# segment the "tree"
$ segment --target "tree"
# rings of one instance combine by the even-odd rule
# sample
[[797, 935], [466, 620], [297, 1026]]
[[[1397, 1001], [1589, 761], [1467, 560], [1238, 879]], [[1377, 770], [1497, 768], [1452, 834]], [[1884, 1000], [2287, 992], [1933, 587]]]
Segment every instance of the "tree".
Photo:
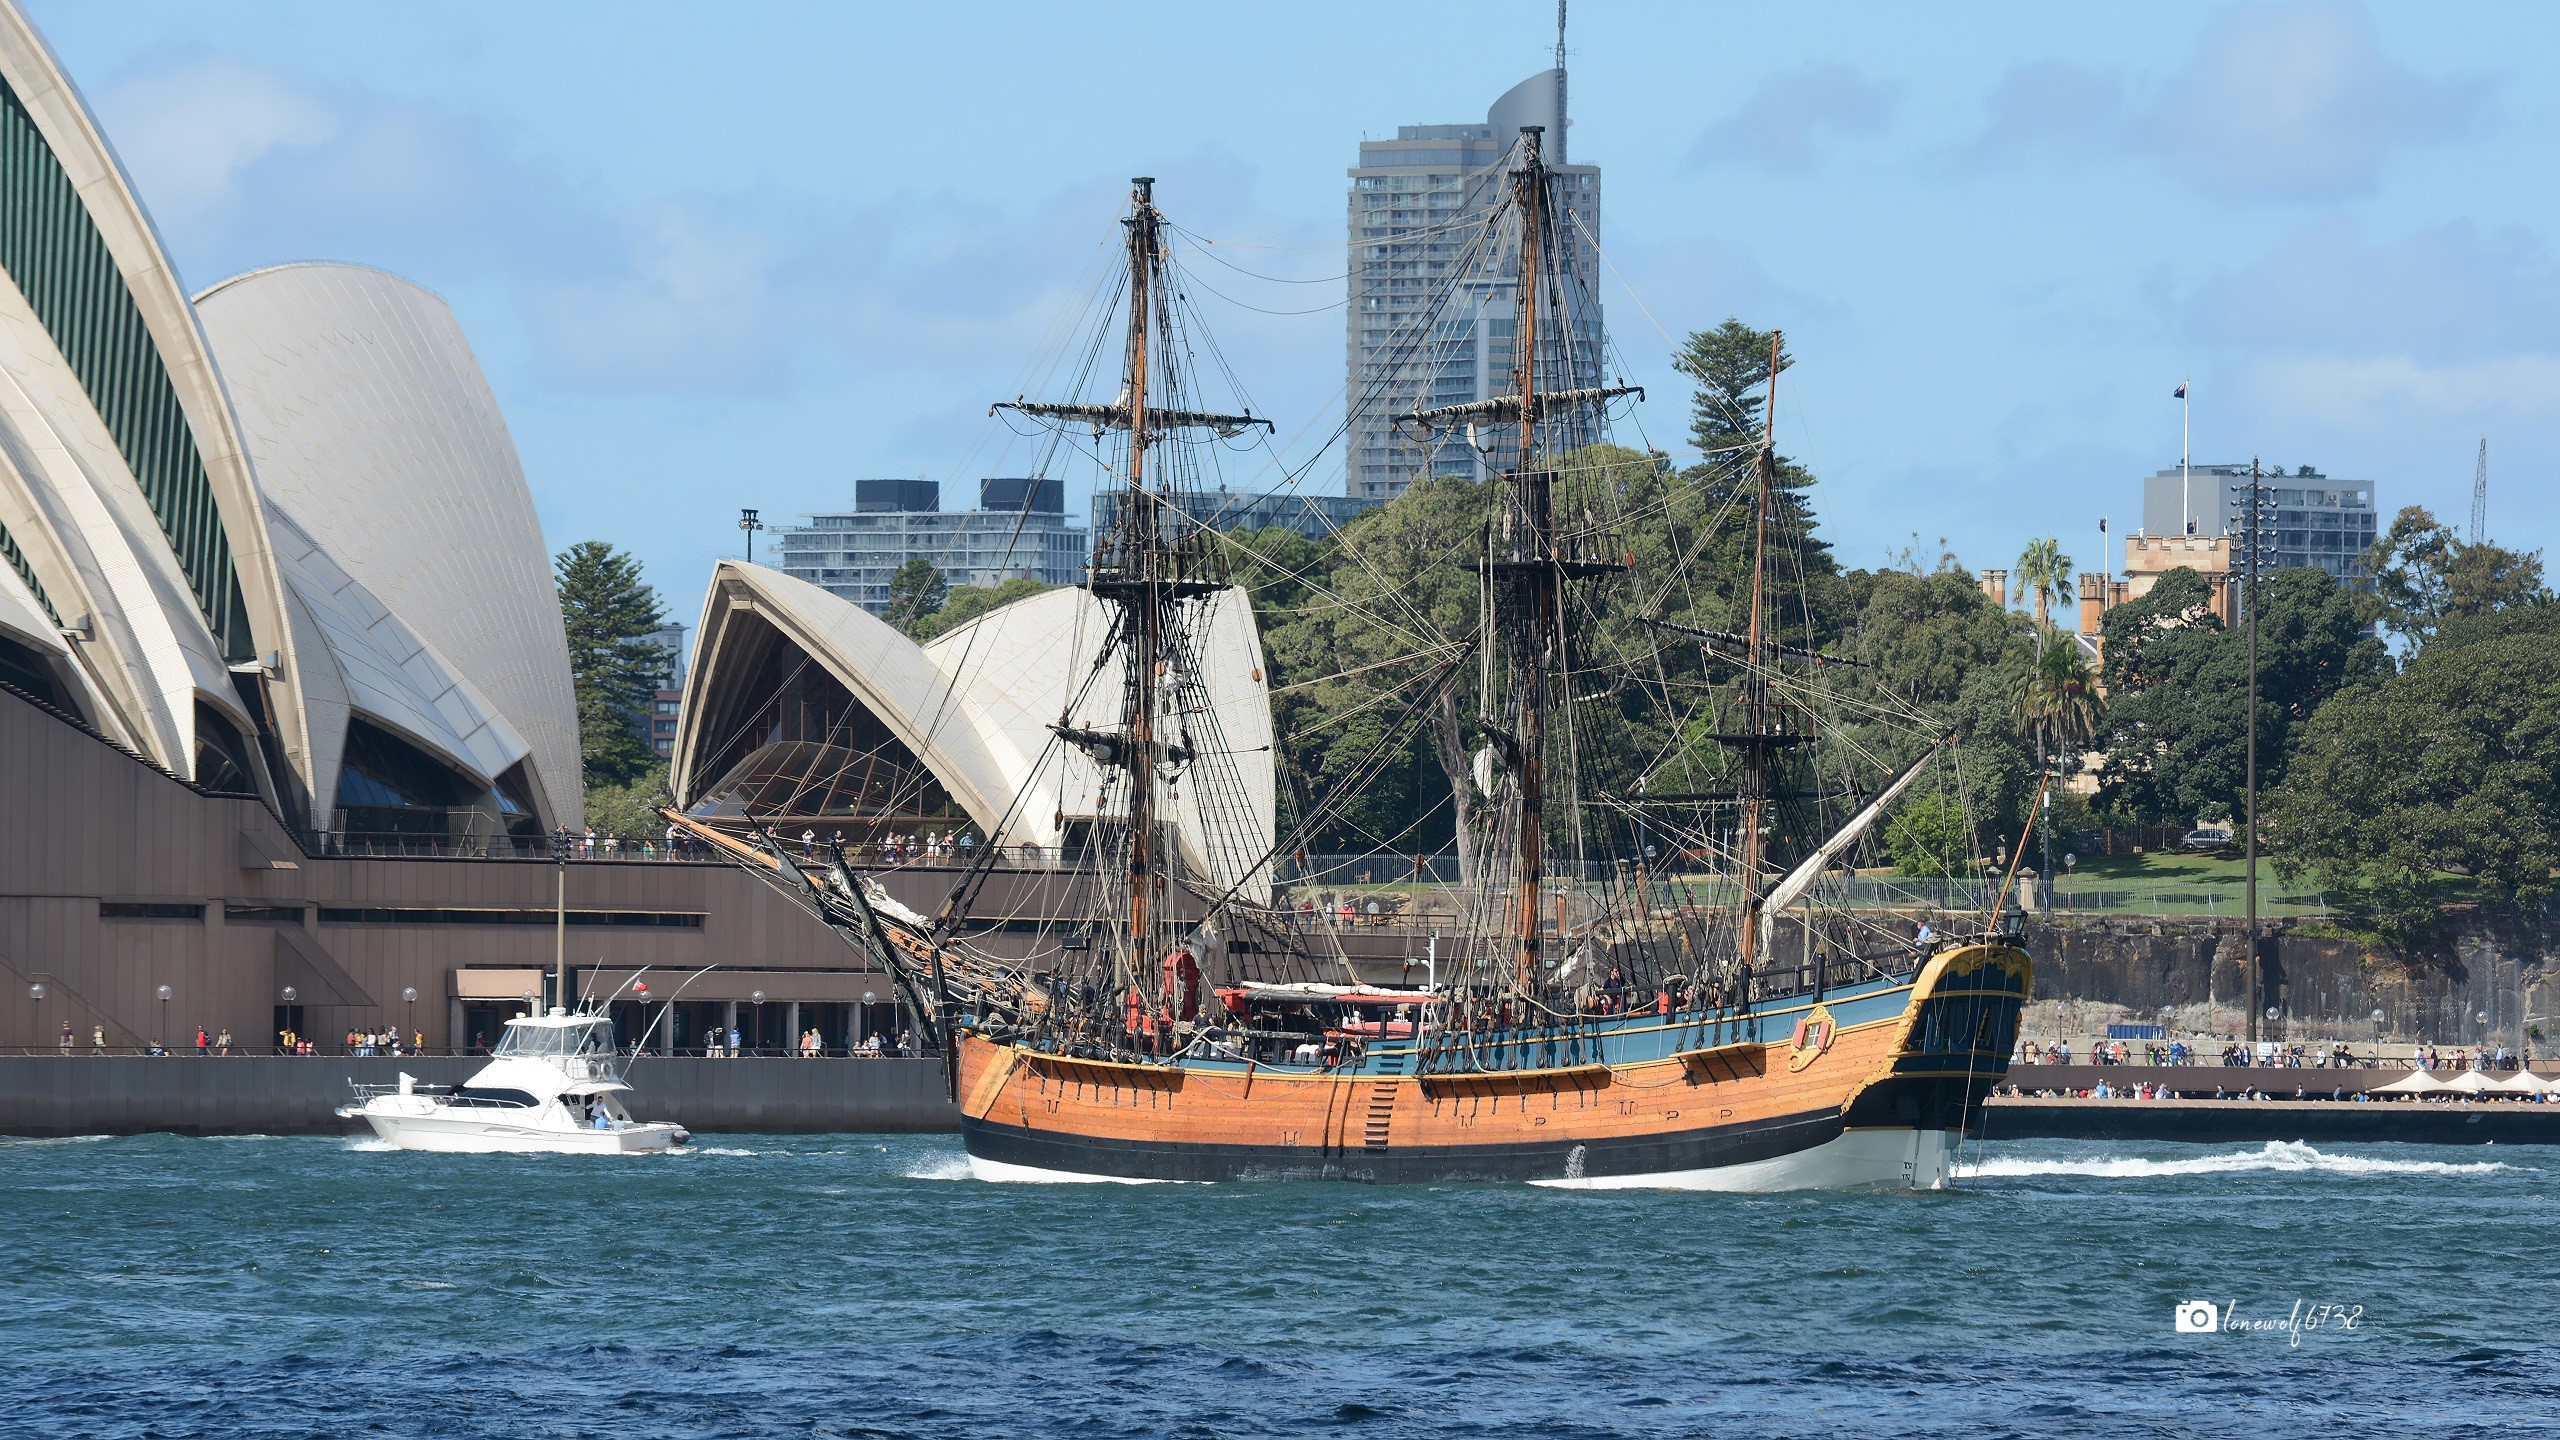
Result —
[[950, 588], [944, 601], [936, 610], [923, 616], [908, 628], [908, 633], [919, 642], [930, 640], [991, 611], [1056, 587], [1028, 578], [1016, 577], [992, 586], [964, 585]]
[[658, 812], [659, 807], [672, 804], [667, 766], [663, 761], [652, 764], [624, 784], [589, 787], [585, 800], [586, 824], [601, 835], [614, 835], [636, 840], [650, 840], [663, 835], [665, 822]]
[[1931, 738], [1952, 728], [1957, 735], [1955, 753], [1931, 762], [1963, 780], [1964, 793], [1977, 803], [1979, 831], [1969, 836], [1968, 847], [1987, 847], [1994, 837], [2015, 825], [2034, 783], [2034, 757], [2021, 743], [2013, 707], [2006, 698], [2026, 663], [2026, 620], [1995, 607], [1962, 567], [1946, 567], [1922, 576], [1898, 569], [1844, 577], [1849, 589], [1864, 588], [1867, 596], [1844, 651], [1866, 667], [1876, 689], [1925, 722], [1916, 728], [1906, 720], [1883, 720], [1850, 726], [1849, 747], [1895, 767], [1909, 762]]
[[556, 577], [578, 710], [584, 778], [587, 787], [626, 785], [657, 762], [640, 729], [669, 668], [669, 656], [653, 635], [663, 623], [662, 607], [634, 558], [602, 541], [581, 541], [555, 556]]
[[1917, 877], [1967, 877], [1971, 872], [1972, 838], [1963, 808], [1942, 791], [1924, 793], [1902, 804], [1885, 828], [1884, 841], [1887, 854], [1900, 874]]
[[889, 587], [889, 602], [883, 620], [902, 633], [916, 637], [920, 625], [943, 608], [949, 596], [949, 586], [941, 571], [928, 560], [917, 558], [906, 561], [892, 576]]
[[[1693, 475], [1714, 507], [1733, 501], [1743, 508], [1722, 558], [1729, 565], [1735, 544], [1747, 541], [1756, 505], [1756, 478], [1753, 471], [1762, 441], [1763, 412], [1770, 375], [1774, 336], [1731, 317], [1713, 330], [1693, 332], [1673, 358], [1674, 368], [1693, 379], [1691, 440], [1705, 459]], [[1827, 544], [1816, 538], [1808, 492], [1815, 481], [1810, 472], [1781, 456], [1773, 456], [1771, 541], [1780, 552], [1778, 572], [1814, 587], [1838, 571]], [[1781, 374], [1795, 362], [1781, 347], [1775, 357]]]
[[2046, 765], [2049, 752], [2074, 748], [2094, 736], [2105, 708], [2093, 674], [2074, 635], [2051, 630], [2033, 641], [2031, 666], [2015, 685], [2018, 713], [2036, 739], [2040, 768]]
[[2553, 902], [2560, 868], [2560, 667], [2550, 659], [2560, 636], [2560, 605], [2546, 602], [2450, 621], [2397, 672], [2343, 690], [2307, 722], [2293, 766], [2269, 806], [2267, 836], [2279, 876], [2315, 873], [2335, 906], [2346, 910], [2404, 952], [2443, 944], [2442, 902], [2465, 890], [2492, 923], [2535, 923]]
[[[2151, 593], [2108, 616], [2107, 674], [2111, 704], [2100, 783], [2100, 799], [2111, 808], [2136, 819], [2184, 821], [2239, 813], [2244, 807], [2248, 729], [2248, 646], [2245, 632], [2225, 628], [2203, 607], [2204, 581], [2181, 569], [2163, 578]], [[2389, 660], [2366, 626], [2359, 599], [2323, 571], [2298, 566], [2269, 573], [2260, 583], [2258, 751], [2261, 791], [2281, 783], [2303, 723], [2344, 687], [2386, 674]]]
[[2467, 542], [2422, 506], [2401, 509], [2389, 530], [2365, 553], [2364, 566], [2374, 577], [2384, 625], [2410, 644], [2424, 644], [2448, 618], [2486, 614], [2546, 596], [2540, 552], [2517, 552], [2487, 541]]
[[2073, 752], [2064, 773], [2076, 773], [2081, 765], [2076, 751], [2096, 732], [2104, 707], [2077, 635], [2047, 629], [2033, 642], [2032, 663], [2017, 685], [2018, 710], [2035, 737], [2039, 775], [2038, 811], [2031, 819], [2040, 826], [2043, 853], [2039, 879], [2049, 909], [2052, 880], [2052, 806], [2055, 783], [2053, 757], [2056, 751]]
[[2062, 551], [2058, 540], [2049, 537], [2032, 541], [2021, 554], [2016, 563], [2014, 578], [2022, 598], [2031, 598], [2036, 626], [2040, 632], [2050, 630], [2049, 605], [2067, 604], [2071, 598], [2072, 559]]

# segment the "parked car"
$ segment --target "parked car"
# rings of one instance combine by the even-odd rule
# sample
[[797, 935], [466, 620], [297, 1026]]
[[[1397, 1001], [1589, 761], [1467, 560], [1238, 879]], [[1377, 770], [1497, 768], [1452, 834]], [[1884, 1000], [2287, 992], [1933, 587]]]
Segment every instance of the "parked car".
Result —
[[2181, 851], [2212, 851], [2228, 847], [2234, 842], [2234, 836], [2231, 830], [2206, 827], [2192, 830], [2179, 840], [2178, 847]]

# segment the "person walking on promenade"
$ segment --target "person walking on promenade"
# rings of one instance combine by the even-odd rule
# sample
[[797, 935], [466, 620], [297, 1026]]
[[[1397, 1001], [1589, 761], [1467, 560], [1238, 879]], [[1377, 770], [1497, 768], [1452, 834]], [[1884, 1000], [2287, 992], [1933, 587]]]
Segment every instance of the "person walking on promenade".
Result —
[[727, 1053], [729, 1058], [738, 1058], [741, 1051], [742, 1041], [742, 1034], [738, 1026], [732, 1025], [729, 1029], [727, 1035]]
[[233, 1043], [230, 1031], [226, 1027], [220, 1030], [216, 1040], [216, 1048], [218, 1056], [225, 1058], [229, 1057]]
[[210, 1037], [207, 1030], [200, 1024], [195, 1031], [195, 1053], [200, 1057], [206, 1056], [210, 1049]]
[[103, 1055], [106, 1050], [105, 1036], [102, 1025], [93, 1025], [92, 1037], [93, 1055]]
[[65, 1057], [71, 1056], [76, 1044], [76, 1035], [70, 1022], [66, 1020], [61, 1023], [59, 1042], [60, 1053]]

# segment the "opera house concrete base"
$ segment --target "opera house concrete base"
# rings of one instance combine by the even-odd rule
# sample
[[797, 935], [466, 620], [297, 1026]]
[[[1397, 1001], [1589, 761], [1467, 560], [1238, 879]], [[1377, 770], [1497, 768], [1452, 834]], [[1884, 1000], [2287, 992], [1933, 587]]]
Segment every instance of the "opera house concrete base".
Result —
[[[430, 1051], [488, 1043], [528, 989], [540, 994], [554, 964], [554, 889], [566, 876], [571, 996], [612, 992], [631, 971], [647, 966], [652, 1003], [614, 1007], [618, 1024], [661, 1027], [650, 1043], [700, 1050], [705, 1028], [739, 1026], [749, 1047], [780, 1049], [811, 1027], [836, 1051], [860, 1034], [902, 1027], [884, 976], [863, 966], [836, 935], [763, 883], [727, 865], [656, 862], [344, 858], [308, 855], [256, 798], [208, 794], [3, 690], [0, 694], [0, 1053], [40, 1050], [50, 1060], [67, 1025], [79, 1053], [139, 1049], [157, 1041], [191, 1052], [195, 1032], [230, 1033], [241, 1050], [271, 1050], [284, 1027], [334, 1048], [349, 1028], [420, 1035]], [[935, 903], [945, 878], [908, 878], [911, 903]], [[669, 1027], [666, 1001], [702, 967], [717, 966], [685, 986]]]
[[[365, 1126], [332, 1113], [349, 1095], [347, 1083], [390, 1084], [403, 1071], [431, 1084], [456, 1084], [486, 1065], [485, 1057], [100, 1057], [0, 1056], [0, 1134], [32, 1136], [168, 1133], [191, 1135], [335, 1133], [359, 1134]], [[635, 1062], [630, 1107], [638, 1120], [679, 1122], [698, 1133], [739, 1132], [795, 1133], [952, 1131], [958, 1122], [938, 1059], [827, 1060], [650, 1058]]]

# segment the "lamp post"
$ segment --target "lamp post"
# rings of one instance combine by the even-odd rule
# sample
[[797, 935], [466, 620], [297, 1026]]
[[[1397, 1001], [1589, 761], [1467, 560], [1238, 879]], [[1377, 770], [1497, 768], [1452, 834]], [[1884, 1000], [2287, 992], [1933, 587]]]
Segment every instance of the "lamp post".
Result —
[[168, 1004], [174, 994], [172, 985], [164, 983], [156, 987], [155, 994], [160, 1006], [159, 1032], [155, 1037], [154, 1044], [164, 1046], [167, 1032], [166, 1018], [168, 1011]]
[[866, 989], [862, 995], [862, 1009], [857, 1013], [854, 1039], [856, 1048], [860, 1047], [865, 1039], [868, 1031], [868, 1011], [876, 1000], [876, 992]]
[[753, 564], [753, 552], [754, 534], [758, 531], [768, 528], [759, 518], [759, 509], [748, 507], [741, 509], [738, 526], [746, 535], [746, 559], [749, 564]]
[[414, 1037], [416, 1033], [414, 1025], [414, 1008], [418, 993], [415, 986], [403, 988], [402, 997], [407, 1008], [407, 1019], [404, 1026]]
[[765, 1036], [762, 1009], [767, 993], [758, 988], [751, 992], [751, 1001], [755, 1042], [753, 1048], [757, 1053], [761, 1053]]
[[2253, 1033], [2255, 1029], [2261, 968], [2257, 866], [2259, 843], [2257, 820], [2258, 691], [2259, 585], [2267, 539], [2263, 508], [2266, 489], [2258, 460], [2253, 458], [2249, 483], [2230, 487], [2234, 499], [2244, 499], [2242, 597], [2248, 619], [2246, 651], [2247, 683], [2245, 789], [2246, 802], [2245, 899], [2248, 938], [2247, 977]]

